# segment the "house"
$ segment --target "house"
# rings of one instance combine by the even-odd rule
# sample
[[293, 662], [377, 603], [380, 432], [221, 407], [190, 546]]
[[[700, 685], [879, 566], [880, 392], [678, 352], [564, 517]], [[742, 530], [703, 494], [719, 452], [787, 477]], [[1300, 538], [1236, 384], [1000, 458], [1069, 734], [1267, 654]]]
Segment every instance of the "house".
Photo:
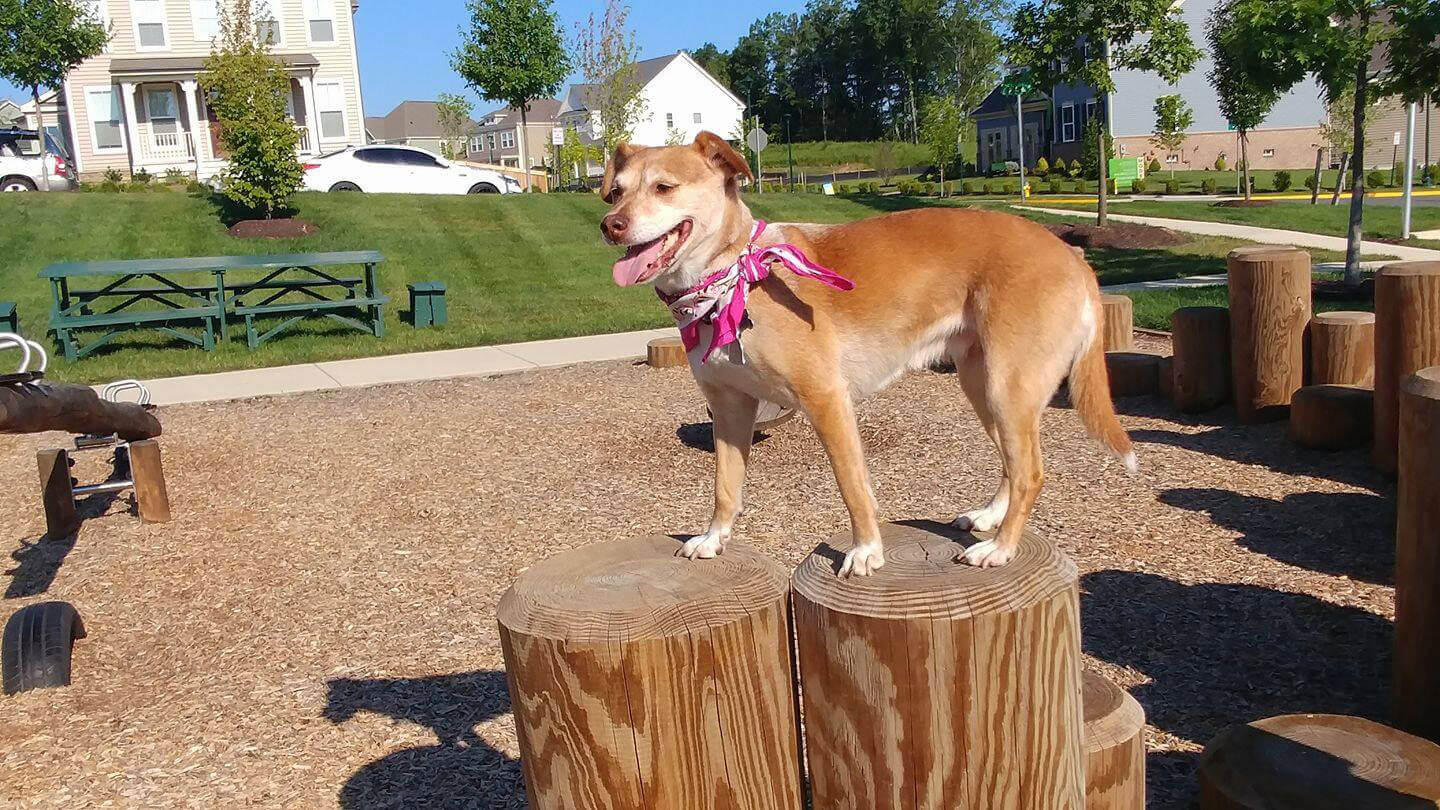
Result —
[[[1373, 116], [1368, 123], [1365, 156], [1365, 168], [1388, 170], [1395, 164], [1403, 167], [1406, 157], [1406, 142], [1408, 122], [1408, 105], [1398, 98], [1386, 98], [1377, 103]], [[1440, 107], [1432, 95], [1423, 103], [1417, 105], [1415, 139], [1415, 160], [1418, 167], [1440, 162]], [[1417, 167], [1416, 177], [1421, 173]]]
[[[509, 106], [484, 115], [467, 141], [467, 157], [476, 161], [519, 168], [520, 164], [519, 140], [522, 126], [520, 111], [513, 107]], [[530, 168], [542, 167], [550, 163], [552, 130], [557, 124], [562, 101], [554, 99], [535, 99], [530, 102], [525, 114], [526, 157]]]
[[[656, 146], [670, 143], [688, 143], [701, 131], [707, 130], [724, 137], [738, 139], [745, 107], [742, 101], [683, 50], [669, 55], [637, 62], [634, 66], [641, 87], [639, 97], [645, 113], [637, 124], [630, 140], [634, 144]], [[559, 109], [558, 117], [562, 125], [577, 131], [587, 143], [604, 139], [598, 113], [594, 108], [595, 85], [571, 85]]]
[[[108, 170], [162, 172], [172, 168], [209, 179], [224, 167], [224, 155], [196, 79], [218, 33], [218, 3], [237, 0], [80, 0], [112, 34], [104, 53], [84, 62], [66, 77], [56, 100], [69, 148], [82, 178], [94, 178]], [[299, 153], [316, 154], [363, 142], [364, 129], [353, 15], [358, 11], [358, 0], [270, 0], [257, 5], [264, 15], [256, 27], [271, 40], [273, 53], [282, 61], [290, 78], [286, 99], [287, 111], [300, 133]]]
[[[443, 154], [445, 140], [439, 120], [439, 103], [432, 101], [420, 101], [408, 100], [400, 103], [386, 116], [365, 117], [365, 132], [367, 143], [403, 144], [425, 149], [436, 154]], [[469, 119], [462, 133], [462, 139], [479, 125], [474, 121]], [[460, 144], [456, 144], [451, 153], [458, 153]]]
[[0, 128], [19, 126], [22, 122], [23, 118], [19, 104], [7, 99], [0, 99]]

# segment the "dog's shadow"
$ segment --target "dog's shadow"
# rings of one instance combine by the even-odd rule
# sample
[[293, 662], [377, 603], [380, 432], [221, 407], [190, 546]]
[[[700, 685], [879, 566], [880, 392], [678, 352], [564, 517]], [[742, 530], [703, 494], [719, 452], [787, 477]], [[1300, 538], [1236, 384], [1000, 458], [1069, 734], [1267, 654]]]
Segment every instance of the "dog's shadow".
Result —
[[[714, 454], [715, 448], [712, 422], [683, 423], [675, 432], [677, 437], [683, 445], [692, 449]], [[752, 439], [752, 446], [758, 445], [771, 437], [770, 432], [756, 431]]]

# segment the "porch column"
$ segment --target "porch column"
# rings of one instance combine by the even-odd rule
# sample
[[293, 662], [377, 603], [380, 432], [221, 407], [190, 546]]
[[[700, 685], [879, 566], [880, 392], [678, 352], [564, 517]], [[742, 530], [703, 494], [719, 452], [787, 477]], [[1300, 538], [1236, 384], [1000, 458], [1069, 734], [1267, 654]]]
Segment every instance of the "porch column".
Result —
[[319, 132], [318, 121], [316, 117], [313, 81], [313, 74], [304, 72], [299, 78], [305, 117], [305, 126], [308, 131], [308, 141], [310, 153], [319, 153]]
[[135, 95], [136, 84], [132, 82], [121, 82], [120, 87], [122, 107], [130, 153], [131, 173], [143, 167], [143, 157], [146, 150], [140, 140], [134, 99]]
[[196, 164], [197, 171], [205, 149], [208, 144], [208, 131], [203, 139], [199, 130], [199, 120], [197, 101], [197, 82], [193, 79], [185, 79], [179, 83], [185, 98], [186, 112], [186, 123], [192, 145], [192, 158]]

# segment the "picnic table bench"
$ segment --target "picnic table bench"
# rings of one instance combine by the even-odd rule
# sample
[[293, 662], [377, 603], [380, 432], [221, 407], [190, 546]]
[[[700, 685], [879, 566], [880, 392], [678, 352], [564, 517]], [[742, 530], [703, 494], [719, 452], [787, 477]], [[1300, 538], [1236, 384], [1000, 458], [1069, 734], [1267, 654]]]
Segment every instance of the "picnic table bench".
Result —
[[[209, 350], [228, 338], [228, 315], [244, 318], [248, 346], [253, 349], [307, 317], [321, 315], [377, 337], [384, 337], [383, 307], [390, 300], [379, 292], [377, 265], [385, 259], [376, 251], [337, 252], [56, 263], [45, 268], [39, 275], [51, 282], [53, 301], [49, 324], [69, 361], [85, 356], [130, 330], [153, 329]], [[257, 329], [256, 319], [269, 316], [283, 317], [281, 322], [263, 333]], [[77, 332], [105, 328], [103, 335], [83, 345]], [[345, 265], [363, 268], [358, 274], [344, 274]], [[198, 335], [179, 329], [185, 326], [199, 329]]]

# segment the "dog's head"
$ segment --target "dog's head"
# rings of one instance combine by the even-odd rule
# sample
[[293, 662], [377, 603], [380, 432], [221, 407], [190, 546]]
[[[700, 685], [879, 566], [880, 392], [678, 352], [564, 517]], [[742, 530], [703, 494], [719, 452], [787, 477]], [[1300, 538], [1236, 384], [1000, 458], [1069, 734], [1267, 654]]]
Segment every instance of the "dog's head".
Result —
[[601, 221], [601, 231], [608, 242], [628, 248], [613, 268], [614, 281], [621, 286], [640, 284], [668, 276], [698, 280], [718, 254], [744, 236], [739, 188], [742, 178], [752, 177], [745, 160], [724, 140], [709, 132], [700, 132], [691, 145], [648, 148], [622, 144], [617, 147], [606, 168], [600, 195], [612, 207]]

